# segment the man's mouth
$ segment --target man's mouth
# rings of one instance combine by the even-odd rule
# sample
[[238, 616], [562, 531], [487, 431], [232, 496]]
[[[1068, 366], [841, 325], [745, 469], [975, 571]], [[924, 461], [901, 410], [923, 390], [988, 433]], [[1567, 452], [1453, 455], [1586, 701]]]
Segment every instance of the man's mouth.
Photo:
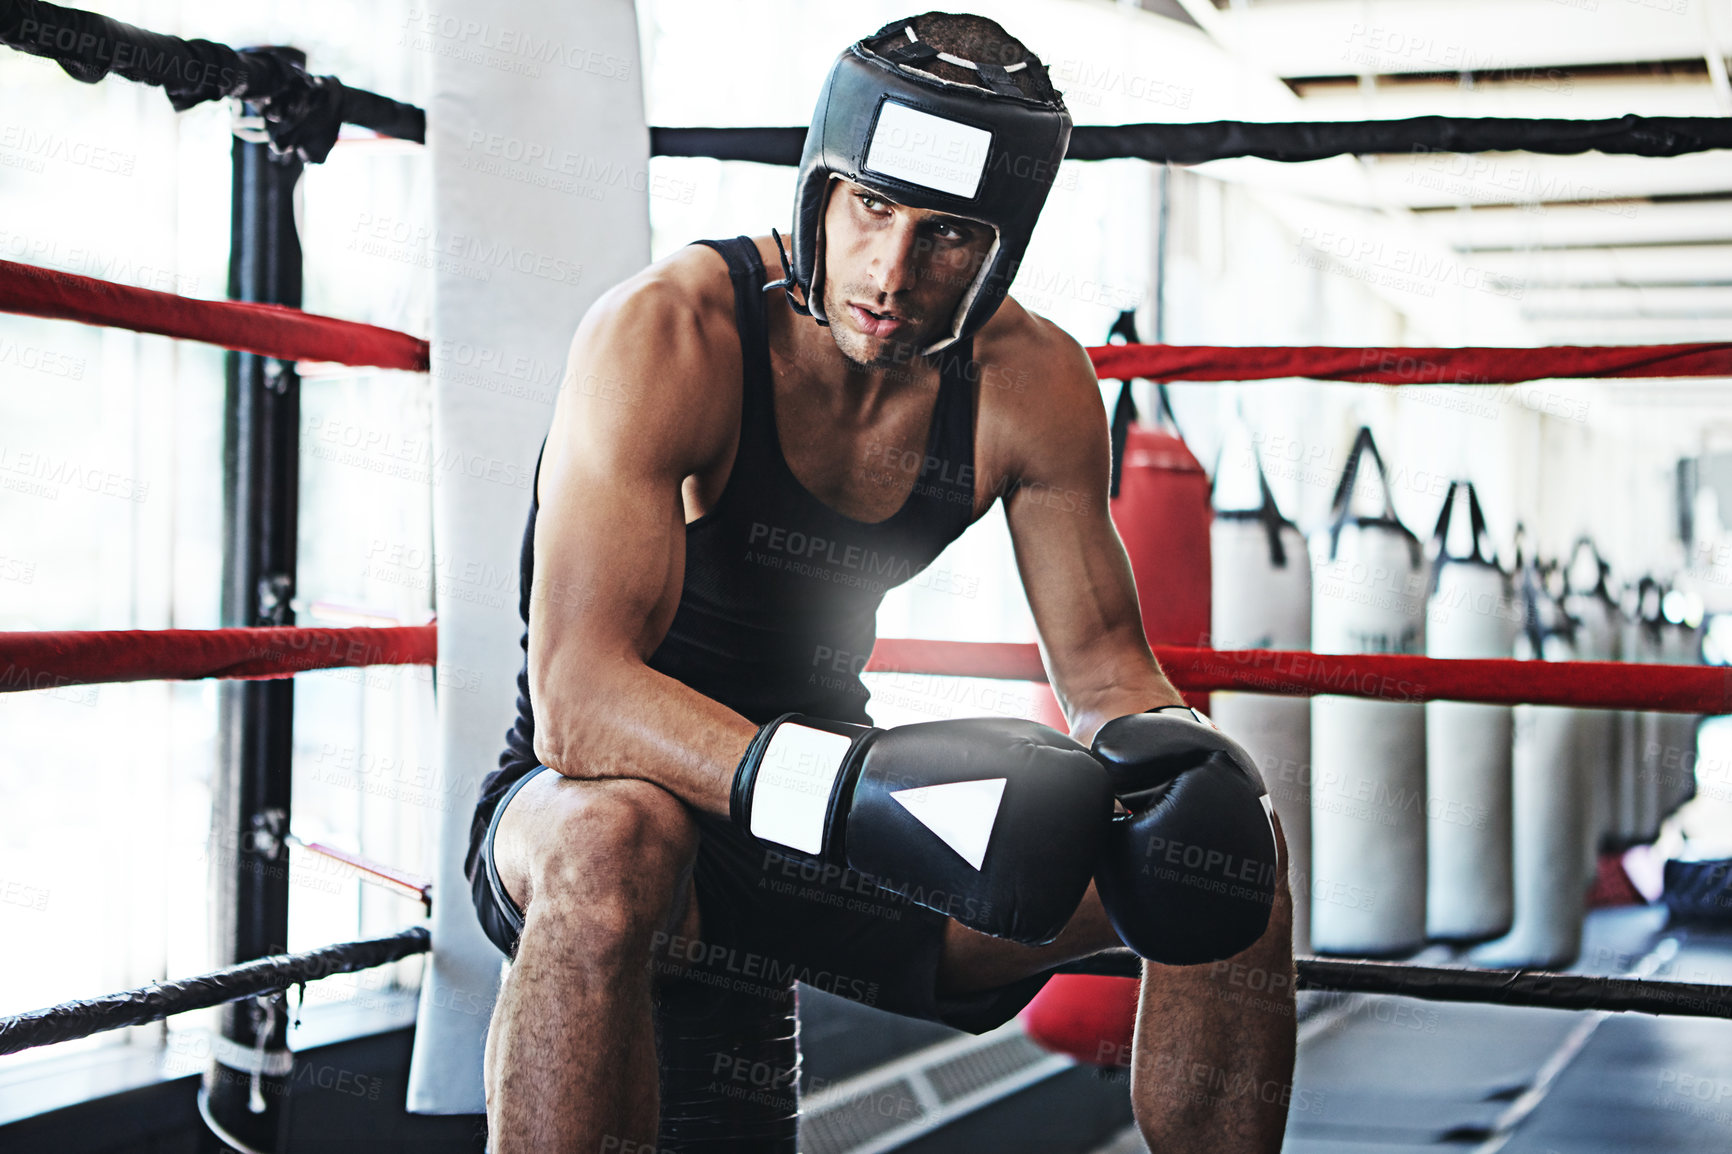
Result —
[[856, 325], [867, 335], [882, 337], [890, 335], [909, 325], [907, 319], [893, 313], [882, 313], [871, 310], [857, 304], [850, 303], [849, 308]]

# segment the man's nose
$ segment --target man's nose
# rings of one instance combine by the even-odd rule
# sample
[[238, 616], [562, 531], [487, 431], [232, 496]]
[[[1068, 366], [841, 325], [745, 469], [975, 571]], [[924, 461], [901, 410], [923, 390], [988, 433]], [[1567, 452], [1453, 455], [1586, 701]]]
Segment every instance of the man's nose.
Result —
[[919, 266], [922, 256], [922, 242], [914, 221], [898, 220], [875, 236], [869, 269], [873, 282], [882, 294], [892, 297], [912, 291], [918, 282]]

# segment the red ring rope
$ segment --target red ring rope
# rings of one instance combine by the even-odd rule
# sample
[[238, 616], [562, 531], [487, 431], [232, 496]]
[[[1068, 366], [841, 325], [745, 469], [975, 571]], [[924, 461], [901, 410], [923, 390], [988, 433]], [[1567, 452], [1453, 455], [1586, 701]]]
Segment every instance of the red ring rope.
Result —
[[[1218, 651], [1188, 647], [1154, 646], [1153, 651], [1172, 683], [1181, 690], [1199, 692], [1233, 689], [1259, 693], [1304, 696], [1328, 694], [1402, 701], [1452, 700], [1501, 704], [1535, 704], [1709, 714], [1732, 712], [1732, 669], [1708, 666], [1674, 666], [1609, 662], [1551, 662], [1510, 660], [1446, 660], [1404, 655], [1331, 655], [1286, 651]], [[1043, 681], [1047, 679], [1036, 644], [881, 639], [864, 669], [868, 672], [896, 672]]]
[[0, 692], [56, 688], [68, 685], [135, 681], [211, 678], [261, 679], [290, 676], [299, 671], [370, 665], [409, 664], [429, 665], [436, 663], [437, 639], [434, 625], [382, 628], [323, 628], [263, 627], [257, 628], [25, 632], [0, 633]]
[[1554, 378], [1659, 377], [1732, 377], [1732, 342], [1638, 346], [1560, 346], [1529, 348], [1452, 348], [1232, 347], [1141, 345], [1106, 346], [1089, 350], [1098, 375], [1104, 379], [1148, 378], [1175, 381], [1232, 381], [1297, 377], [1320, 380], [1401, 385], [1449, 384], [1490, 385]]
[[429, 366], [428, 342], [394, 330], [312, 314], [283, 306], [243, 302], [202, 300], [6, 261], [0, 261], [0, 311], [114, 327], [214, 344], [231, 349], [287, 360], [329, 361], [349, 365], [425, 371]]
[[[1296, 696], [1328, 694], [1414, 702], [1438, 699], [1504, 704], [1533, 704], [1711, 714], [1732, 712], [1732, 671], [1722, 667], [1590, 662], [1437, 659], [1403, 655], [1330, 655], [1291, 651], [1223, 651], [1156, 645], [1153, 652], [1174, 684], [1184, 691], [1237, 690]], [[436, 625], [382, 628], [236, 628], [212, 630], [0, 632], [0, 692], [52, 688], [66, 685], [165, 679], [284, 677], [306, 670], [392, 664], [436, 664]], [[1046, 681], [1038, 647], [1031, 643], [978, 643], [891, 638], [879, 640], [864, 671]]]

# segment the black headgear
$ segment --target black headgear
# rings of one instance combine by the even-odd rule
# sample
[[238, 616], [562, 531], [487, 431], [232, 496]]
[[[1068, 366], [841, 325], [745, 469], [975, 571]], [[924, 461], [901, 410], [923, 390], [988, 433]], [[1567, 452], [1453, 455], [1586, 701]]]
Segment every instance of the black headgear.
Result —
[[[822, 302], [822, 220], [832, 178], [841, 177], [870, 189], [896, 204], [976, 220], [993, 228], [996, 237], [976, 277], [963, 294], [948, 333], [921, 352], [932, 353], [981, 328], [1003, 302], [1066, 150], [1072, 121], [1060, 97], [1042, 101], [1021, 94], [1008, 75], [1038, 61], [1034, 56], [1011, 66], [963, 60], [916, 40], [912, 20], [902, 20], [851, 46], [839, 56], [821, 92], [806, 139], [797, 180], [791, 281], [801, 288], [806, 304], [789, 303], [827, 325]], [[982, 85], [949, 82], [917, 67], [933, 59], [968, 68], [978, 73]], [[878, 51], [869, 46], [895, 34], [904, 38]]]

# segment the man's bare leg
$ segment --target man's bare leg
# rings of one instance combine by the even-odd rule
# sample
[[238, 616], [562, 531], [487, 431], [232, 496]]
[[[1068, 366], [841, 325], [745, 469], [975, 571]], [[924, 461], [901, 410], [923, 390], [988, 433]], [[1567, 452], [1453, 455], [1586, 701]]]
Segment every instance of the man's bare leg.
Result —
[[[1145, 962], [1132, 1054], [1131, 1097], [1139, 1127], [1153, 1154], [1279, 1151], [1283, 1140], [1295, 1058], [1296, 1022], [1286, 847], [1277, 823], [1281, 875], [1267, 931], [1256, 944], [1227, 962], [1174, 968]], [[1120, 944], [1092, 884], [1078, 910], [1054, 944], [1030, 948], [948, 924], [940, 971], [940, 988], [962, 992], [996, 987]]]
[[674, 925], [689, 939], [698, 935], [696, 902], [689, 895], [698, 834], [680, 802], [656, 786], [633, 780], [577, 781], [545, 773], [519, 791], [499, 821], [494, 858], [507, 891], [527, 915], [518, 953], [500, 992], [487, 1037], [484, 1071], [492, 1154], [598, 1151], [635, 1142], [653, 1146], [658, 1129], [659, 1101], [651, 999], [651, 946], [656, 932]]
[[1281, 879], [1267, 932], [1256, 944], [1226, 962], [1176, 968], [1145, 962], [1132, 1055], [1132, 1104], [1142, 1135], [1153, 1153], [1215, 1154], [1280, 1151], [1292, 1088], [1296, 1046], [1295, 981], [1291, 942], [1292, 905], [1287, 886], [1283, 843]]

